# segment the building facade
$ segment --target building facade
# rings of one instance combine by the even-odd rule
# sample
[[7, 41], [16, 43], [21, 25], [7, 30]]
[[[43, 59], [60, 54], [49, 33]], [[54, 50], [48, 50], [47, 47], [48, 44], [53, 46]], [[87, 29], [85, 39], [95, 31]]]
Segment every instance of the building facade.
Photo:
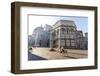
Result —
[[87, 38], [83, 36], [83, 32], [82, 31], [78, 31], [76, 26], [74, 22], [75, 21], [65, 20], [60, 20], [58, 21], [54, 24], [50, 34], [50, 47], [53, 48], [62, 48], [60, 47], [68, 48], [73, 49], [71, 48], [80, 49], [87, 49], [86, 46], [87, 48], [87, 43], [86, 45], [87, 41]]
[[88, 33], [85, 33], [85, 36], [81, 30], [77, 30], [77, 28], [74, 22], [75, 21], [67, 20], [61, 20], [57, 21], [54, 25], [51, 26], [47, 24], [43, 27], [41, 26], [37, 27], [33, 30], [33, 34], [28, 37], [29, 46], [30, 45], [33, 47], [48, 47], [55, 48], [59, 48], [63, 47], [67, 49], [67, 48], [70, 49], [88, 49]]
[[29, 46], [31, 43], [31, 46], [36, 47], [50, 47], [50, 30], [53, 28], [51, 26], [46, 24], [43, 28], [42, 26], [37, 27], [33, 30], [33, 34], [27, 38], [30, 40], [28, 40]]

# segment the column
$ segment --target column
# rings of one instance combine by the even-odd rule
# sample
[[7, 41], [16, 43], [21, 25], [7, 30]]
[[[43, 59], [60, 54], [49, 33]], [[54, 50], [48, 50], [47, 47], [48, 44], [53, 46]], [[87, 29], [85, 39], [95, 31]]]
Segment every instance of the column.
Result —
[[61, 34], [60, 30], [61, 31], [59, 26], [58, 30], [59, 28], [59, 35], [58, 42], [59, 40], [58, 45], [59, 49], [61, 46], [61, 41], [60, 32]]
[[50, 48], [53, 48], [53, 43], [52, 40], [53, 42], [52, 34], [52, 30], [50, 33]]

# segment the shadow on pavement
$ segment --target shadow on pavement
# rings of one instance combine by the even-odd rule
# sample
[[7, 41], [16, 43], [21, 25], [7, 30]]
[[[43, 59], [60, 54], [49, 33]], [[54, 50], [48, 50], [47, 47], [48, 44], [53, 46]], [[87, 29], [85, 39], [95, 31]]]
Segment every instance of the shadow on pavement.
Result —
[[77, 58], [69, 56], [63, 56], [66, 57], [74, 59], [78, 59]]
[[72, 54], [83, 55], [87, 56], [87, 54], [75, 53], [76, 52], [72, 53], [74, 52], [68, 52]]
[[46, 59], [41, 57], [33, 54], [30, 53], [32, 52], [28, 52], [28, 60], [48, 60]]

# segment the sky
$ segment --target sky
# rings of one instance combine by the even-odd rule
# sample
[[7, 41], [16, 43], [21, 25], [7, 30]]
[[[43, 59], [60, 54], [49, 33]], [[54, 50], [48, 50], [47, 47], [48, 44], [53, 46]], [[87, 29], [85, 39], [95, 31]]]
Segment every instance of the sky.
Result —
[[84, 32], [82, 33], [88, 32], [88, 17], [84, 17], [70, 16], [52, 16], [48, 15], [50, 16], [40, 15], [29, 15], [29, 20], [28, 29], [29, 27], [28, 31], [29, 29], [28, 34], [31, 35], [32, 34], [34, 29], [37, 27], [41, 26], [41, 24], [44, 28], [45, 24], [51, 25], [51, 26], [55, 24], [57, 21], [62, 19], [63, 20], [73, 20], [75, 23], [77, 27], [77, 30], [81, 30]]

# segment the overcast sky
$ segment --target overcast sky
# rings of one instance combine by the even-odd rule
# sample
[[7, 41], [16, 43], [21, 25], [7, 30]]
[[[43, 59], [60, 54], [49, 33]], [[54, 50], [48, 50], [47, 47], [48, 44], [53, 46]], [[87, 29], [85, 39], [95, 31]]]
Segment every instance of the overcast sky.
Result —
[[48, 24], [52, 26], [54, 24], [56, 23], [54, 22], [58, 22], [57, 21], [62, 19], [63, 20], [73, 20], [75, 23], [77, 27], [77, 30], [81, 30], [85, 33], [86, 32], [88, 32], [88, 18], [86, 17], [76, 17], [72, 16], [74, 17], [70, 16], [50, 16], [36, 15], [30, 15], [29, 18], [29, 27], [28, 25], [29, 29], [28, 34], [31, 35], [34, 29], [37, 27], [42, 25], [44, 28], [45, 24]]

